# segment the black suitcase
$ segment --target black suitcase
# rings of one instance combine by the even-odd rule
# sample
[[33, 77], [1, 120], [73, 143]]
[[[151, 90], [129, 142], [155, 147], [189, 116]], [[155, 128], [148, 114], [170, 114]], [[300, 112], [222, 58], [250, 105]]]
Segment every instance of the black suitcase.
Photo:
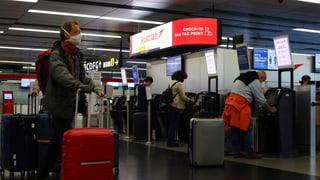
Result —
[[133, 114], [133, 139], [136, 140], [142, 140], [147, 141], [148, 137], [147, 138], [148, 128], [148, 119], [147, 112], [137, 112]]
[[21, 172], [23, 176], [25, 172], [33, 172], [35, 171], [37, 164], [37, 155], [36, 157], [37, 147], [36, 137], [37, 115], [22, 115], [17, 114], [17, 115], [2, 115], [1, 138], [1, 161], [2, 175], [4, 175], [4, 170], [10, 171], [10, 177], [13, 178], [13, 172]]
[[114, 172], [116, 175], [119, 174], [119, 133], [117, 131], [113, 130], [111, 130], [113, 134], [114, 140], [114, 162], [113, 160], [114, 165], [113, 163], [114, 168]]
[[203, 110], [200, 113], [200, 117], [207, 118], [216, 118], [220, 116], [220, 96], [218, 93], [212, 92], [207, 92], [202, 96], [201, 97], [200, 107], [200, 111]]
[[[51, 120], [52, 120], [50, 116], [47, 114], [43, 113], [38, 115], [38, 122], [37, 141], [37, 167], [39, 170], [41, 160], [44, 158], [45, 154], [47, 151], [53, 134], [53, 130]], [[52, 172], [56, 172], [59, 171], [61, 163], [57, 160], [54, 166], [50, 171]]]

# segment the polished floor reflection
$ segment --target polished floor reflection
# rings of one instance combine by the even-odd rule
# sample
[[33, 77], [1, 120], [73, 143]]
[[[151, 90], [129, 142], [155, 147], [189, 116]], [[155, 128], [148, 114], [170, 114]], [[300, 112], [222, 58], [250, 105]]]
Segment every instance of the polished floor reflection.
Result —
[[[237, 159], [236, 160], [231, 157], [226, 157], [225, 162], [223, 167], [192, 167], [188, 165], [188, 160], [186, 150], [186, 144], [177, 149], [173, 148], [166, 148], [160, 143], [149, 145], [144, 145], [146, 144], [127, 141], [120, 141], [120, 171], [119, 175], [114, 177], [114, 180], [196, 180], [209, 180], [213, 179], [238, 180], [275, 180], [279, 179], [302, 180], [313, 180], [320, 179], [320, 176], [315, 176], [304, 173], [298, 173], [288, 170], [280, 170], [285, 168], [274, 169], [280, 165], [284, 167], [286, 166], [286, 162], [276, 158], [264, 158], [259, 160]], [[288, 159], [287, 166], [293, 166], [292, 163], [297, 163], [297, 168], [299, 168], [299, 164], [305, 160], [296, 160]], [[272, 167], [273, 162], [275, 168]], [[272, 168], [268, 167], [269, 164]], [[316, 164], [315, 166], [312, 168], [316, 168]], [[319, 169], [315, 169], [316, 172]]]
[[[120, 140], [119, 146], [120, 162], [119, 166], [120, 170], [119, 174], [114, 176], [113, 180], [320, 180], [320, 160], [319, 155], [314, 159], [307, 156], [292, 158], [280, 158], [264, 157], [261, 159], [236, 159], [226, 155], [224, 165], [219, 167], [192, 167], [188, 165], [187, 150], [187, 145], [183, 144], [178, 148], [167, 148], [165, 142], [157, 142], [148, 146], [143, 142], [135, 142], [128, 140]], [[15, 179], [21, 179], [20, 173], [15, 173]], [[6, 171], [6, 175], [3, 179], [5, 180], [9, 179], [9, 173]], [[56, 176], [52, 176], [47, 180], [57, 180]]]

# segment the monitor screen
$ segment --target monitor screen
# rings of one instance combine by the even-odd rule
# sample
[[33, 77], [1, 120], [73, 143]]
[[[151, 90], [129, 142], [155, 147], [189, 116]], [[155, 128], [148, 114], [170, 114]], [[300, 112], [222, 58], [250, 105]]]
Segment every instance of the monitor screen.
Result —
[[277, 61], [278, 65], [278, 69], [281, 69], [292, 68], [293, 66], [291, 55], [291, 51], [289, 41], [288, 35], [283, 35], [281, 36], [275, 37], [273, 38], [275, 50], [276, 52]]
[[253, 69], [258, 70], [276, 70], [278, 69], [276, 56], [275, 54], [275, 50], [263, 48], [259, 48], [257, 49], [253, 49]]
[[135, 84], [139, 83], [139, 78], [138, 67], [136, 66], [132, 66], [133, 79], [134, 83], [137, 83]]
[[126, 86], [127, 85], [127, 81], [126, 70], [125, 68], [121, 68], [121, 74], [122, 82], [123, 86]]
[[167, 57], [166, 66], [166, 72], [167, 76], [170, 76], [175, 72], [179, 70], [183, 70], [183, 63], [182, 56], [180, 55], [175, 56]]
[[31, 82], [35, 82], [36, 80], [36, 79], [22, 78], [21, 81], [21, 85], [20, 86], [24, 88], [29, 88], [31, 84]]
[[4, 93], [4, 100], [12, 100], [13, 98], [12, 93]]
[[205, 52], [205, 56], [207, 69], [208, 75], [213, 75], [217, 74], [215, 62], [214, 56], [214, 52], [212, 51], [207, 51], [209, 52]]
[[314, 65], [314, 73], [320, 73], [320, 54], [315, 54]]
[[250, 68], [249, 60], [248, 55], [248, 53], [247, 44], [243, 43], [245, 44], [240, 44], [236, 46], [238, 60], [239, 70], [241, 71], [245, 70], [249, 70]]

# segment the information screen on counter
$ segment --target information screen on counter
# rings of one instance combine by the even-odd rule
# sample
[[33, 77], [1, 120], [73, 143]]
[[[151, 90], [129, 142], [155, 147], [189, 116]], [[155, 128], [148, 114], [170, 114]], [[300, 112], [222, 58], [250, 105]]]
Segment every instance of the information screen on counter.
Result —
[[123, 87], [124, 86], [128, 85], [127, 84], [127, 79], [126, 72], [125, 68], [121, 68], [121, 75]]
[[276, 56], [275, 55], [275, 51], [271, 49], [263, 48], [256, 48], [258, 49], [253, 49], [253, 69], [260, 70], [276, 70], [278, 69]]
[[207, 71], [209, 76], [211, 75], [215, 75], [217, 74], [215, 62], [214, 56], [214, 52], [212, 51], [208, 51], [206, 52], [205, 53], [205, 57], [206, 61]]
[[133, 79], [134, 83], [137, 83], [135, 84], [139, 83], [139, 78], [138, 67], [136, 66], [132, 66]]
[[178, 56], [173, 56], [167, 57], [166, 66], [166, 74], [167, 76], [171, 76], [174, 72], [181, 70], [183, 70], [183, 60], [181, 55], [176, 55]]
[[250, 65], [249, 61], [248, 56], [247, 44], [245, 43], [241, 44], [236, 45], [237, 55], [238, 59], [239, 69], [241, 71], [249, 70], [250, 69]]
[[278, 65], [278, 69], [282, 69], [291, 68], [293, 67], [292, 61], [291, 52], [288, 35], [281, 35], [283, 36], [278, 36], [273, 38], [275, 50], [276, 52], [277, 61]]
[[320, 54], [315, 54], [314, 67], [314, 73], [320, 73]]

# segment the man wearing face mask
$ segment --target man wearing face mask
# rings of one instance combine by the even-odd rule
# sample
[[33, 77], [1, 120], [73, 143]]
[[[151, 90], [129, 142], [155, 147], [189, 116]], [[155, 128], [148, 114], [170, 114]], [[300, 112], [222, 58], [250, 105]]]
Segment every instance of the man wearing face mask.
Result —
[[[53, 44], [52, 51], [49, 62], [49, 75], [45, 93], [46, 95], [44, 106], [52, 117], [53, 135], [47, 152], [40, 164], [40, 168], [38, 171], [38, 180], [44, 180], [48, 175], [49, 170], [52, 169], [54, 164], [62, 150], [62, 143], [63, 133], [72, 127], [72, 123], [75, 112], [76, 93], [79, 88], [83, 90], [82, 92], [90, 93], [95, 92], [99, 97], [104, 95], [99, 86], [95, 84], [91, 78], [87, 77], [84, 68], [83, 59], [83, 55], [77, 47], [81, 42], [81, 31], [79, 25], [76, 21], [67, 21], [61, 26], [60, 33], [60, 39]], [[79, 111], [84, 113], [85, 96], [82, 93], [79, 100]]]

